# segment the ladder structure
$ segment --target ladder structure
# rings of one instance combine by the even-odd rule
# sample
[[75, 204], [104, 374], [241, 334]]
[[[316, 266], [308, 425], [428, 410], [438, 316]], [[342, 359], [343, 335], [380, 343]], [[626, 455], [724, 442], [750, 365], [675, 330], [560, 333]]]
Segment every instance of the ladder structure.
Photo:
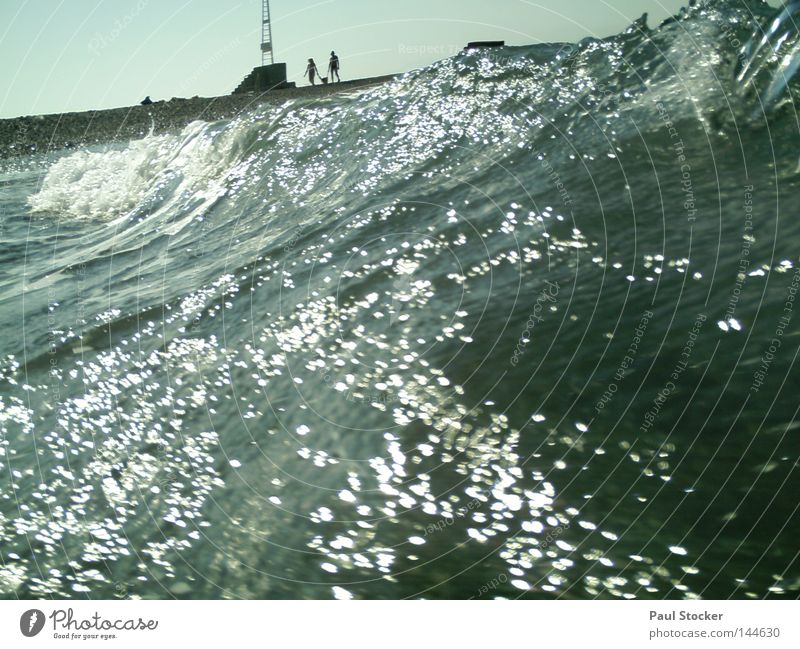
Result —
[[262, 62], [262, 66], [272, 65], [274, 61], [271, 20], [269, 0], [263, 0], [262, 11], [262, 40], [261, 44]]
[[296, 84], [287, 82], [287, 64], [283, 62], [275, 62], [272, 34], [270, 4], [269, 0], [262, 0], [262, 9], [261, 64], [250, 72], [233, 92], [234, 94], [261, 93], [295, 87]]

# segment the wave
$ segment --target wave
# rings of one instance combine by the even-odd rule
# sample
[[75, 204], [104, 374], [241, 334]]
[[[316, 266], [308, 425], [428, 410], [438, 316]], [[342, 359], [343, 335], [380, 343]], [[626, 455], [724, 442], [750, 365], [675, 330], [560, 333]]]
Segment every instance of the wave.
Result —
[[[4, 232], [14, 263], [1, 258], [0, 331], [8, 331], [0, 364], [0, 456], [17, 466], [0, 474], [26, 509], [0, 508], [0, 539], [10, 562], [0, 570], [0, 594], [14, 596], [332, 597], [466, 597], [499, 574], [513, 575], [497, 593], [505, 597], [722, 597], [796, 593], [799, 584], [780, 557], [793, 556], [797, 525], [785, 525], [795, 504], [793, 412], [779, 380], [794, 370], [789, 352], [763, 363], [795, 281], [800, 222], [779, 216], [797, 196], [797, 128], [791, 111], [795, 4], [778, 13], [761, 1], [695, 3], [654, 29], [644, 17], [610, 39], [467, 51], [356, 95], [260, 107], [232, 120], [192, 123], [181, 132], [58, 154], [41, 177], [4, 175]], [[780, 328], [786, 350], [796, 337]], [[754, 371], [763, 385], [753, 399]]]
[[[293, 205], [322, 202], [342, 192], [379, 192], [382, 181], [410, 174], [426, 174], [446, 154], [447, 166], [456, 173], [468, 173], [471, 150], [480, 146], [484, 156], [498, 162], [514, 154], [508, 143], [526, 148], [545, 143], [553, 134], [582, 129], [581, 137], [596, 140], [598, 153], [612, 145], [594, 127], [625, 112], [644, 128], [657, 129], [660, 123], [654, 100], [670, 103], [673, 114], [694, 116], [719, 110], [735, 92], [758, 95], [766, 112], [778, 102], [799, 64], [797, 31], [792, 20], [800, 6], [795, 2], [770, 19], [768, 5], [758, 0], [738, 3], [719, 2], [695, 3], [655, 31], [647, 27], [646, 16], [617, 37], [604, 40], [586, 39], [577, 45], [561, 44], [466, 52], [355, 98], [315, 103], [292, 102], [279, 109], [264, 107], [234, 121], [211, 124], [196, 121], [178, 135], [151, 136], [120, 147], [69, 154], [49, 168], [40, 191], [28, 200], [33, 212], [58, 214], [60, 218], [109, 220], [170, 213], [201, 214], [220, 198], [250, 189], [267, 197], [274, 204], [286, 199]], [[772, 22], [766, 32], [760, 27], [743, 48], [741, 43], [758, 19]], [[631, 131], [615, 134], [617, 141], [636, 136]], [[709, 53], [698, 61], [697, 50]]]
[[755, 114], [771, 111], [787, 94], [788, 86], [800, 67], [800, 31], [797, 20], [800, 15], [800, 2], [790, 2], [780, 10], [762, 26], [757, 26], [753, 34], [739, 53], [736, 71], [736, 80], [740, 88], [740, 93], [745, 101], [749, 98]]

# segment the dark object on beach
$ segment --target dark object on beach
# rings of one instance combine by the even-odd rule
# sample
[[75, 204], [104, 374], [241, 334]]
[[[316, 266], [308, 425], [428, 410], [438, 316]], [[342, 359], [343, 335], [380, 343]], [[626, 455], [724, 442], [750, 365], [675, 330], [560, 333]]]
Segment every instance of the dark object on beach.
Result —
[[479, 41], [477, 42], [470, 42], [465, 48], [465, 50], [480, 48], [486, 48], [505, 47], [505, 41]]
[[341, 81], [339, 74], [340, 65], [339, 58], [336, 54], [335, 51], [331, 51], [331, 55], [328, 68], [329, 76], [332, 83], [335, 75], [337, 83]]
[[328, 77], [321, 77], [320, 79], [323, 85], [327, 85], [328, 83]]
[[150, 97], [151, 96], [146, 96], [144, 100], [142, 100], [141, 105], [151, 105], [154, 103], [153, 102]]

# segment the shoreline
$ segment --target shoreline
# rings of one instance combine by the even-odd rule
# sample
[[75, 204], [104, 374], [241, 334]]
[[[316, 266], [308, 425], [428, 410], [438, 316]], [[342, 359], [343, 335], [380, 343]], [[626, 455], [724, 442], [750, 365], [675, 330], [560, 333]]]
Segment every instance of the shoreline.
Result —
[[174, 132], [199, 119], [210, 121], [231, 118], [264, 103], [278, 104], [295, 99], [327, 97], [351, 90], [383, 84], [393, 79], [398, 75], [387, 75], [332, 84], [275, 90], [262, 93], [235, 94], [206, 98], [174, 98], [145, 105], [71, 113], [40, 115], [0, 119], [0, 159], [4, 159], [119, 140], [137, 139], [148, 134], [153, 126], [156, 134]]

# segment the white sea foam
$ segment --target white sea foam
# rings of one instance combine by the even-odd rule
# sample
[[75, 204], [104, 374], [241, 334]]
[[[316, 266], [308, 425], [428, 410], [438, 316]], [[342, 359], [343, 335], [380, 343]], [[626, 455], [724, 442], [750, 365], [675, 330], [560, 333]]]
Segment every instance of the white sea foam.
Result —
[[178, 135], [149, 136], [118, 149], [80, 151], [60, 159], [50, 167], [39, 191], [28, 199], [33, 213], [47, 213], [72, 220], [96, 220], [109, 221], [129, 215], [138, 208], [143, 208], [145, 214], [153, 214], [187, 196], [213, 200], [219, 195], [226, 176], [227, 163], [236, 134], [232, 133], [219, 142], [207, 123], [193, 122]]
[[33, 212], [45, 212], [78, 219], [108, 219], [128, 213], [141, 201], [152, 186], [155, 179], [166, 167], [167, 157], [157, 155], [168, 137], [148, 138], [132, 142], [126, 149], [103, 151], [80, 151], [59, 160], [49, 169], [39, 192], [30, 197], [28, 202]]

